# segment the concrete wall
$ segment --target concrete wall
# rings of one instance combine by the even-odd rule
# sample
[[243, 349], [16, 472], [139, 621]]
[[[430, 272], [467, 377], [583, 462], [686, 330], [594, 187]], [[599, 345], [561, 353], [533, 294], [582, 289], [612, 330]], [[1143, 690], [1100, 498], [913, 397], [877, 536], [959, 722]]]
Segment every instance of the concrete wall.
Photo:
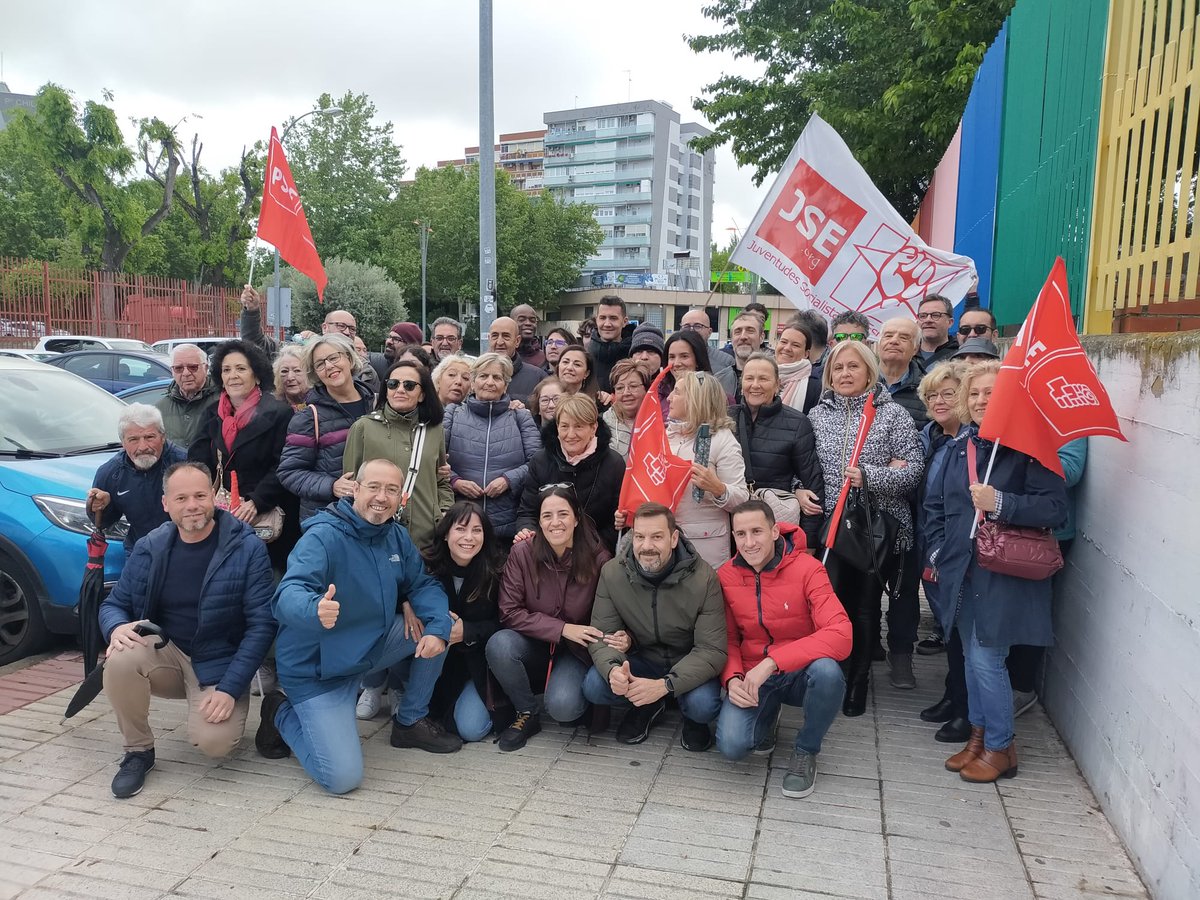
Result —
[[1093, 437], [1078, 503], [1079, 534], [1055, 599], [1056, 646], [1048, 655], [1043, 698], [1051, 716], [1117, 832], [1126, 844], [1153, 894], [1159, 898], [1200, 898], [1200, 333], [1184, 335], [1084, 338], [1085, 344], [1112, 399], [1129, 443]]

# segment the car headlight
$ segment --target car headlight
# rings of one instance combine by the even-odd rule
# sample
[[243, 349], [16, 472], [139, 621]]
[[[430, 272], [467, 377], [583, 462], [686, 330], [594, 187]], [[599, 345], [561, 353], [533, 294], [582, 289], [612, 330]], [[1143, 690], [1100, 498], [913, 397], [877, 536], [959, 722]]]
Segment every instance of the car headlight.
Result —
[[[65, 530], [90, 536], [94, 528], [93, 522], [87, 511], [85, 502], [77, 499], [46, 495], [33, 495], [33, 501], [52, 524]], [[128, 532], [128, 526], [123, 517], [104, 531], [107, 538], [114, 540], [124, 540]]]

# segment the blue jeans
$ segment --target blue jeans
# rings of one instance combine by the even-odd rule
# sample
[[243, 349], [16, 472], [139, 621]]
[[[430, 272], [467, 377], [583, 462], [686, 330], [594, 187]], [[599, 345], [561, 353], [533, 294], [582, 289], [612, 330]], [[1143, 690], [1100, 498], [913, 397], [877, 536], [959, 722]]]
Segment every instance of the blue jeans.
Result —
[[455, 704], [453, 716], [456, 730], [461, 738], [467, 742], [478, 742], [486, 738], [493, 729], [493, 720], [484, 702], [480, 697], [474, 683], [468, 680]]
[[[676, 698], [682, 714], [685, 718], [698, 723], [707, 724], [716, 720], [721, 707], [720, 685], [714, 677], [690, 691], [679, 694]], [[589, 702], [600, 705], [632, 707], [628, 700], [613, 693], [605, 677], [594, 667], [588, 670], [583, 685], [583, 694]], [[665, 667], [654, 664], [635, 654], [630, 654], [628, 658], [631, 674], [641, 678], [662, 678], [669, 670]]]
[[995, 751], [1007, 748], [1013, 740], [1014, 728], [1012, 690], [1006, 664], [1009, 646], [985, 647], [979, 643], [976, 628], [968, 635], [963, 628], [958, 628], [963, 644], [969, 720], [973, 726], [984, 728], [984, 744], [986, 749]]
[[801, 707], [805, 709], [804, 723], [797, 733], [794, 744], [795, 749], [814, 755], [819, 754], [824, 737], [840, 710], [845, 688], [845, 680], [839, 663], [829, 658], [818, 658], [803, 669], [790, 672], [777, 672], [768, 678], [759, 689], [759, 702], [756, 708], [741, 708], [725, 698], [717, 721], [716, 744], [722, 754], [732, 760], [742, 759], [766, 737], [767, 730], [773, 727], [782, 704]]
[[489, 667], [518, 712], [534, 712], [537, 708], [536, 696], [544, 684], [544, 707], [547, 714], [560, 723], [571, 722], [582, 715], [587, 705], [581, 688], [588, 667], [569, 651], [569, 642], [564, 641], [554, 654], [551, 672], [548, 681], [545, 674], [551, 660], [549, 644], [509, 629], [503, 629], [493, 634], [485, 648]]
[[[349, 677], [331, 690], [296, 703], [286, 700], [280, 705], [275, 717], [276, 726], [306, 772], [320, 785], [332, 794], [343, 794], [355, 789], [363, 779], [363, 761], [355, 714], [358, 679]], [[404, 636], [404, 619], [397, 615], [385, 640], [376, 671], [400, 664], [405, 689], [397, 715], [400, 725], [410, 725], [427, 715], [430, 698], [445, 661], [445, 653], [430, 659], [415, 659], [416, 642]]]

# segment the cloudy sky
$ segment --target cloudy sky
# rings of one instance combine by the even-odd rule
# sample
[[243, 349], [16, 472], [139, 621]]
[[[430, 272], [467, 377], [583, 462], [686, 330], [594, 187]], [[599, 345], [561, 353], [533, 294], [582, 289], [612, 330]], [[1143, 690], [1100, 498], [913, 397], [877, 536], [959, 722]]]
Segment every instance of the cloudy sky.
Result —
[[[13, 91], [30, 94], [47, 81], [59, 82], [80, 100], [99, 99], [107, 88], [122, 119], [156, 115], [170, 123], [189, 117], [179, 130], [186, 139], [198, 130], [205, 144], [204, 161], [211, 170], [236, 162], [243, 145], [267, 136], [271, 125], [308, 110], [321, 93], [366, 92], [376, 104], [381, 120], [390, 120], [411, 169], [461, 155], [463, 146], [478, 144], [477, 39], [478, 8], [475, 0], [343, 0], [333, 3], [310, 0], [186, 0], [174, 3], [122, 0], [106, 3], [59, 0], [8, 0], [0, 40], [4, 79]], [[544, 111], [646, 98], [669, 102], [685, 121], [701, 120], [691, 101], [724, 72], [753, 73], [754, 65], [728, 56], [693, 54], [682, 36], [713, 31], [713, 23], [701, 15], [701, 0], [609, 0], [603, 3], [494, 0], [495, 120], [498, 133], [540, 128]], [[727, 146], [717, 151], [713, 240], [724, 245], [734, 222], [745, 228], [766, 190], [754, 187], [748, 169], [738, 169]]]

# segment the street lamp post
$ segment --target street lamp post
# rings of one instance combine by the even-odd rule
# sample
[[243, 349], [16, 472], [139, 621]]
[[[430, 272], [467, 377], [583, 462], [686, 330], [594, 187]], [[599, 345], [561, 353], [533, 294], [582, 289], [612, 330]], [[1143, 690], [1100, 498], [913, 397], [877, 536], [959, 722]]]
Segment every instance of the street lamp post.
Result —
[[421, 281], [421, 327], [423, 336], [428, 338], [427, 325], [427, 291], [426, 287], [427, 273], [428, 239], [433, 230], [429, 225], [418, 219], [413, 222], [419, 227], [420, 249]]
[[[314, 115], [318, 115], [335, 118], [343, 114], [343, 109], [335, 106], [321, 108], [316, 108], [295, 118], [284, 129], [280, 137], [280, 142], [282, 146], [291, 130], [296, 124], [304, 119]], [[274, 252], [274, 294], [278, 304], [280, 301], [280, 255], [277, 247]], [[283, 324], [277, 321], [276, 330], [276, 338], [282, 338]]]

